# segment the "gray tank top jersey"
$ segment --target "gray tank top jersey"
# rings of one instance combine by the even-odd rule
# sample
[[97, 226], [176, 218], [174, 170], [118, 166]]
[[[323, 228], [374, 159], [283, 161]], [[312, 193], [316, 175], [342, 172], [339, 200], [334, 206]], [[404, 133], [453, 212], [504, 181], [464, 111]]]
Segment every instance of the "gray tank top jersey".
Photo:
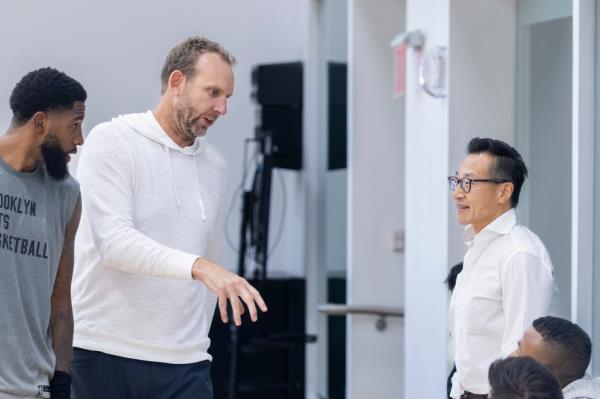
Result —
[[54, 372], [55, 362], [49, 325], [51, 308], [50, 302], [63, 244], [66, 226], [72, 215], [79, 195], [79, 184], [71, 177], [59, 182], [48, 175], [44, 166], [31, 173], [16, 172], [0, 158], [0, 397], [37, 397], [40, 385], [47, 385]]

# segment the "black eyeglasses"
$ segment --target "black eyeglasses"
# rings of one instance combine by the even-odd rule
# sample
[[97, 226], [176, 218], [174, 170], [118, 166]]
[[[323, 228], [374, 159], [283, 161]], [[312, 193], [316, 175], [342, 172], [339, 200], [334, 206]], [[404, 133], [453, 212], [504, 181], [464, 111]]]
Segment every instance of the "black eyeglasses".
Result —
[[488, 183], [499, 184], [503, 183], [510, 182], [510, 180], [504, 179], [473, 179], [465, 177], [461, 179], [455, 176], [449, 176], [448, 181], [451, 192], [454, 192], [457, 186], [460, 185], [461, 189], [464, 193], [468, 193], [471, 191], [471, 187], [473, 183]]

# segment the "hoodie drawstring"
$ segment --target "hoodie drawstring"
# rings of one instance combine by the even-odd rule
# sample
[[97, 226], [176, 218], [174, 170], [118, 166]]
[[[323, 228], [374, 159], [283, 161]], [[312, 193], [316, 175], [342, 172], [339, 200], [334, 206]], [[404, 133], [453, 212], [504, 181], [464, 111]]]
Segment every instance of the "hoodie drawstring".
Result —
[[[207, 217], [206, 215], [205, 204], [203, 200], [202, 193], [200, 187], [200, 182], [198, 173], [197, 169], [196, 156], [194, 153], [193, 158], [193, 170], [198, 192], [198, 202], [200, 209], [201, 217], [203, 221], [206, 221]], [[179, 196], [176, 188], [171, 159], [170, 152], [169, 148], [165, 146], [165, 154], [167, 158], [167, 163], [171, 185], [173, 192], [175, 196], [178, 209], [180, 208], [181, 204]]]
[[207, 219], [206, 215], [205, 206], [202, 195], [202, 192], [200, 188], [200, 182], [197, 170], [198, 169], [196, 161], [196, 156], [194, 153], [193, 158], [193, 169], [198, 191], [198, 203], [199, 203], [202, 220], [204, 221]]
[[186, 162], [189, 162], [187, 156], [193, 155], [193, 172], [197, 187], [198, 204], [200, 209], [200, 214], [203, 221], [207, 221], [206, 208], [205, 203], [202, 196], [201, 187], [198, 171], [197, 162], [197, 155], [203, 153], [207, 144], [204, 139], [199, 139], [195, 140], [192, 146], [184, 148], [177, 147], [158, 122], [152, 111], [148, 111], [144, 114], [133, 114], [121, 116], [113, 120], [124, 125], [126, 128], [130, 129], [151, 141], [159, 144], [164, 148], [167, 165], [167, 172], [173, 194], [175, 197], [178, 210], [181, 210], [181, 199], [178, 192], [173, 167], [172, 152], [178, 152], [186, 156]]
[[165, 154], [167, 158], [167, 165], [171, 182], [171, 186], [176, 199], [176, 203], [178, 208], [179, 209], [181, 205], [179, 196], [175, 185], [175, 181], [173, 171], [170, 154], [169, 148], [165, 146], [163, 147], [165, 150]]

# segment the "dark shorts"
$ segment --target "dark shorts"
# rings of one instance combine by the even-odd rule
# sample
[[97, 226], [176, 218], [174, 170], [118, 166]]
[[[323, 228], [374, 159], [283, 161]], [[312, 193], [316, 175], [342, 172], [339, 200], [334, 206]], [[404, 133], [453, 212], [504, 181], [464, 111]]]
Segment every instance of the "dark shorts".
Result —
[[169, 364], [136, 360], [78, 348], [74, 348], [72, 363], [72, 399], [213, 399], [212, 384], [210, 378], [210, 362], [206, 361], [190, 364]]

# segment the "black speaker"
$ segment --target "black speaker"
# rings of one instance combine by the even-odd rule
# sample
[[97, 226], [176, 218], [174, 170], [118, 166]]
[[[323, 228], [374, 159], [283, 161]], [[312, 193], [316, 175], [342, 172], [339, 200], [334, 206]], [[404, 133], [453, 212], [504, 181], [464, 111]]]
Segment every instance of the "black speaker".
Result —
[[260, 108], [260, 118], [258, 131], [272, 131], [273, 161], [273, 167], [280, 168], [298, 170], [302, 169], [303, 159], [302, 155], [303, 101], [303, 67], [301, 62], [294, 62], [290, 63], [262, 64], [255, 67], [252, 73], [252, 80], [254, 88], [253, 96]]
[[347, 67], [345, 63], [337, 63], [330, 62], [328, 65], [328, 170], [343, 169], [347, 167]]
[[[328, 316], [328, 399], [346, 399], [346, 317], [340, 316]], [[328, 303], [346, 304], [346, 277], [328, 277]]]

